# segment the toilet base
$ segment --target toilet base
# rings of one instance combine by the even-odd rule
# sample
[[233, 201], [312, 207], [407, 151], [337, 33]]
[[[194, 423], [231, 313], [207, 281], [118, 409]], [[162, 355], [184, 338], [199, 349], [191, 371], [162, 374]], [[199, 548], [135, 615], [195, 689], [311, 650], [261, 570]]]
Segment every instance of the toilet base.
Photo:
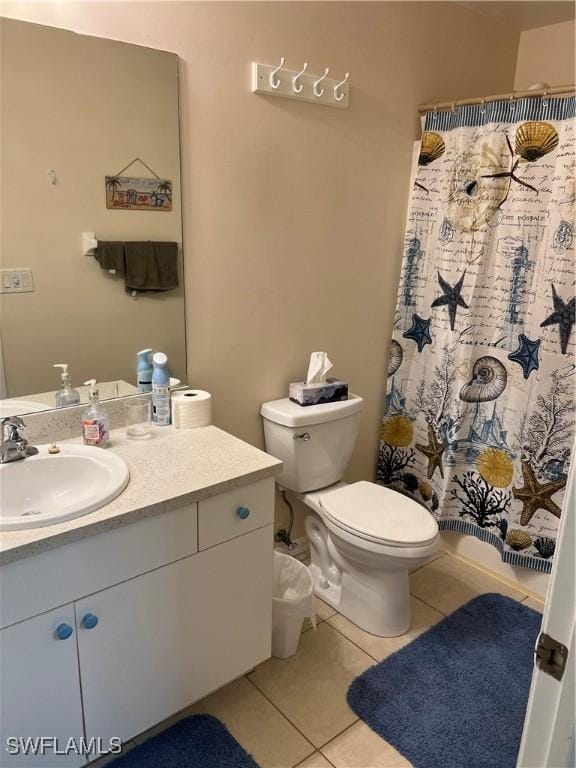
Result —
[[326, 587], [322, 586], [321, 570], [313, 562], [310, 567], [314, 583], [314, 591], [317, 596], [362, 629], [374, 635], [384, 637], [393, 637], [405, 634], [410, 629], [410, 605], [408, 572], [400, 571], [381, 572], [376, 583], [370, 583], [370, 579], [359, 580], [349, 573], [343, 573], [341, 585], [330, 584]]
[[[306, 518], [305, 527], [310, 542], [311, 558], [310, 570], [313, 578], [315, 594], [359, 627], [372, 634], [384, 637], [392, 637], [404, 634], [410, 628], [410, 606], [408, 565], [390, 562], [388, 569], [383, 557], [358, 551], [342, 540], [336, 547], [330, 533], [318, 515], [311, 515]], [[365, 559], [369, 562], [356, 562]]]

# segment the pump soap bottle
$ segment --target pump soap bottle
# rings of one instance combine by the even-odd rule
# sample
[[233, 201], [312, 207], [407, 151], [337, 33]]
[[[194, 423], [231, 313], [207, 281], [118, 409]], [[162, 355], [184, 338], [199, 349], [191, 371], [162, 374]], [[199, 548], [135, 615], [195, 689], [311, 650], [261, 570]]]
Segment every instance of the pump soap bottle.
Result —
[[144, 349], [137, 353], [137, 369], [136, 371], [138, 392], [142, 394], [152, 392], [152, 375], [153, 371], [152, 358], [152, 349]]
[[167, 357], [165, 353], [158, 352], [153, 355], [152, 394], [152, 419], [153, 423], [160, 426], [171, 424], [170, 403], [170, 375], [167, 365]]
[[90, 406], [82, 413], [82, 423], [83, 443], [87, 445], [105, 448], [109, 445], [110, 441], [109, 436], [109, 416], [99, 403], [99, 394], [96, 384], [96, 380], [93, 379], [83, 383], [91, 388], [89, 394]]
[[61, 369], [61, 387], [55, 394], [55, 403], [56, 407], [63, 407], [77, 405], [80, 403], [80, 395], [78, 391], [71, 386], [71, 380], [67, 363], [63, 363], [59, 364], [54, 364], [53, 367]]

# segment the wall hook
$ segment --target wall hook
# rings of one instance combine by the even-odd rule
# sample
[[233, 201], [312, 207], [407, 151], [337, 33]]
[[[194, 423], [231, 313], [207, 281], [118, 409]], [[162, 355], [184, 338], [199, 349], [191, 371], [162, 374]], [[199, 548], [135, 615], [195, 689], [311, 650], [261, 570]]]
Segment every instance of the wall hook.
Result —
[[281, 83], [280, 78], [276, 79], [276, 75], [283, 66], [285, 62], [285, 58], [281, 56], [280, 63], [270, 74], [270, 85], [275, 91], [279, 87]]
[[337, 84], [334, 88], [334, 98], [339, 102], [344, 99], [344, 93], [341, 92], [341, 89], [347, 81], [349, 77], [349, 72], [347, 72], [343, 80]]
[[328, 67], [326, 67], [324, 75], [314, 82], [313, 90], [316, 97], [319, 98], [324, 94], [324, 88], [318, 89], [318, 85], [325, 79], [326, 79], [330, 71]]
[[302, 70], [292, 79], [293, 89], [295, 93], [301, 93], [303, 89], [303, 85], [298, 81], [301, 77], [306, 71], [308, 67], [308, 62], [305, 62]]

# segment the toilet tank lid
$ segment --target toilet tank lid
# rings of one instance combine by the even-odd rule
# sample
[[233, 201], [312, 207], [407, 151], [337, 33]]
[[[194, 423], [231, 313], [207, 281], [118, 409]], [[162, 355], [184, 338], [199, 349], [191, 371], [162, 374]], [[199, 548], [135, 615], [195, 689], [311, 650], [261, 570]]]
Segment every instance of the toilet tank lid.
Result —
[[260, 412], [263, 418], [281, 425], [291, 427], [301, 427], [333, 421], [351, 416], [361, 411], [363, 407], [363, 399], [355, 394], [350, 393], [347, 400], [308, 406], [301, 406], [286, 398], [268, 402], [263, 404]]

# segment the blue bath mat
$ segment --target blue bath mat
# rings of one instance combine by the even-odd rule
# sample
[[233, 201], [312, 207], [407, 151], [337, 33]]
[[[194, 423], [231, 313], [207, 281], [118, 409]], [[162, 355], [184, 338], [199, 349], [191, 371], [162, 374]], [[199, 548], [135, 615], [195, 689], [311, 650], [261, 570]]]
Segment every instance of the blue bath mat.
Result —
[[348, 692], [348, 703], [355, 713], [379, 735], [391, 744], [417, 768], [515, 768], [520, 742], [533, 667], [533, 650], [541, 622], [540, 614], [510, 598], [495, 594], [486, 594], [474, 599], [394, 654], [367, 670], [353, 681]]
[[232, 736], [224, 725], [217, 719], [208, 715], [196, 715], [184, 719], [108, 764], [109, 768], [259, 768], [253, 759]]

